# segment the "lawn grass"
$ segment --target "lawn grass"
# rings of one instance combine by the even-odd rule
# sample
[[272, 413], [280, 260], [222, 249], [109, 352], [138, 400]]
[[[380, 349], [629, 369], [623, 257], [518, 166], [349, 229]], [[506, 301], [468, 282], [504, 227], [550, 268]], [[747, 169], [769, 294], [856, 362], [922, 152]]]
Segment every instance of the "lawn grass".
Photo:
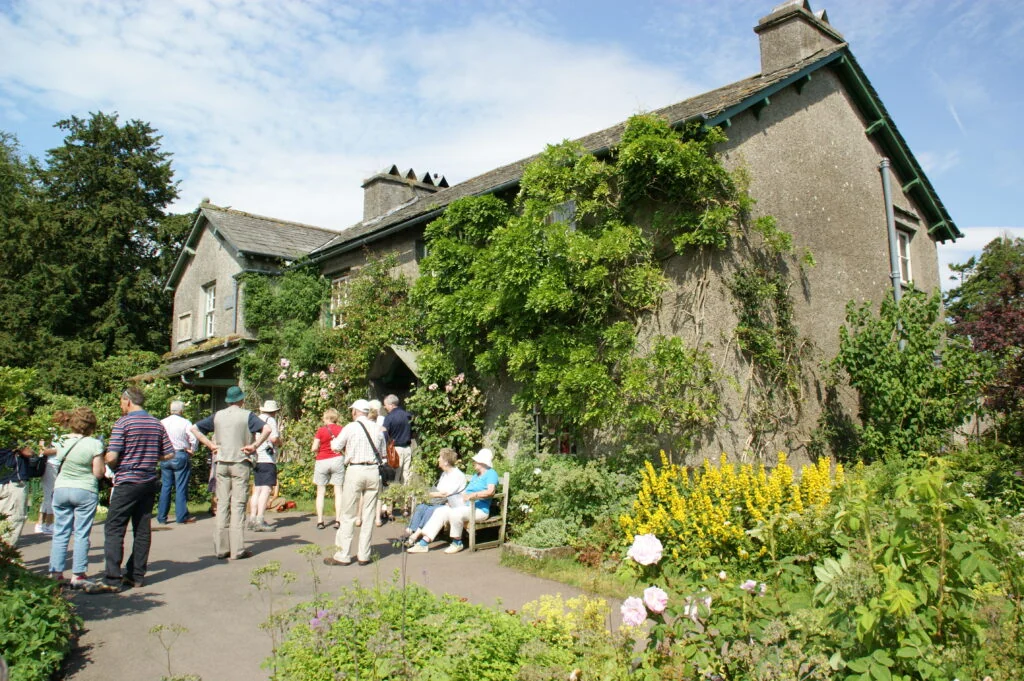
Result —
[[589, 594], [603, 596], [609, 598], [622, 599], [636, 594], [638, 582], [633, 578], [617, 575], [604, 570], [583, 565], [572, 558], [553, 558], [535, 559], [503, 551], [500, 562], [504, 566], [538, 577], [555, 581], [578, 588]]

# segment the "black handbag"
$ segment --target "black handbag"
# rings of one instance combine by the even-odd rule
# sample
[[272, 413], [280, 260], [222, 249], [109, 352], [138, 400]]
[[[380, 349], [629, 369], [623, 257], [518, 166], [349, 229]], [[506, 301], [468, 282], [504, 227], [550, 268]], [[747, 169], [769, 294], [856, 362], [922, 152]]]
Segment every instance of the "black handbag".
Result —
[[360, 421], [355, 421], [363, 430], [367, 438], [374, 453], [377, 464], [380, 477], [383, 482], [388, 483], [396, 480], [396, 469], [391, 467], [384, 462], [369, 433], [365, 427]]

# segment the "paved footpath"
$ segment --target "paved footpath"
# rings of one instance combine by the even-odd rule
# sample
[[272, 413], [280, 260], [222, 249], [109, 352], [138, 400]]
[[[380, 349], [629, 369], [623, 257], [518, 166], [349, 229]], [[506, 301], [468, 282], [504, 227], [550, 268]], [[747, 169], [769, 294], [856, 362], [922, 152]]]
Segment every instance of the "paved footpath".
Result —
[[[310, 562], [296, 550], [312, 543], [328, 548], [334, 541], [334, 529], [316, 530], [315, 517], [296, 513], [267, 514], [278, 526], [274, 533], [247, 533], [247, 541], [255, 556], [241, 561], [217, 561], [213, 554], [214, 519], [205, 515], [195, 524], [161, 526], [155, 523], [146, 586], [117, 594], [87, 595], [76, 591], [70, 595], [85, 623], [65, 679], [72, 681], [158, 681], [167, 671], [165, 651], [149, 630], [156, 625], [183, 625], [188, 629], [172, 647], [172, 672], [198, 674], [206, 681], [249, 681], [269, 678], [261, 663], [271, 654], [270, 636], [258, 627], [266, 619], [268, 607], [250, 581], [250, 571], [275, 560], [298, 577], [277, 605], [309, 600], [314, 590]], [[328, 567], [317, 561], [321, 592], [336, 592], [340, 587], [356, 581], [368, 586], [376, 581], [391, 581], [407, 560], [407, 578], [438, 593], [452, 593], [484, 605], [516, 609], [543, 594], [561, 593], [567, 597], [581, 593], [566, 585], [529, 576], [499, 565], [500, 551], [494, 549], [449, 555], [438, 549], [426, 554], [403, 555], [391, 542], [401, 534], [404, 524], [390, 523], [374, 530], [373, 551], [381, 557], [370, 566]], [[50, 542], [47, 536], [25, 533], [18, 545], [29, 568], [40, 573], [47, 570]], [[90, 557], [90, 576], [102, 573], [103, 525], [93, 527]], [[129, 555], [131, 542], [129, 529], [125, 554]]]

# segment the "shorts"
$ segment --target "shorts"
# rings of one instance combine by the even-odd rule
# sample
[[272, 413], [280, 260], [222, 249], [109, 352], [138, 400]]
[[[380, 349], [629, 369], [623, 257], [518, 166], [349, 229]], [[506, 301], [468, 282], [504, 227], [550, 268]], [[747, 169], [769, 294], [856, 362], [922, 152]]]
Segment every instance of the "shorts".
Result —
[[316, 460], [314, 470], [313, 480], [314, 484], [319, 486], [334, 485], [342, 485], [344, 477], [344, 467], [343, 456], [340, 455], [329, 459], [322, 459]]
[[255, 465], [254, 480], [254, 485], [258, 487], [262, 486], [269, 487], [274, 487], [277, 483], [277, 469], [276, 464], [270, 463], [258, 463]]

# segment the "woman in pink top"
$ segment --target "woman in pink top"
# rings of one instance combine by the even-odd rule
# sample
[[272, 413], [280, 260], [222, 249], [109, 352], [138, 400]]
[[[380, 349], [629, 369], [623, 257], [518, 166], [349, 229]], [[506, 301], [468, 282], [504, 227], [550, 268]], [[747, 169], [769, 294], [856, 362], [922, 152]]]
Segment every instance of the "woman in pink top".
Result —
[[331, 441], [343, 430], [338, 424], [339, 412], [331, 407], [325, 411], [322, 417], [323, 426], [318, 429], [313, 440], [311, 450], [316, 456], [313, 481], [317, 488], [316, 504], [317, 528], [323, 530], [326, 526], [324, 520], [324, 504], [327, 484], [334, 485], [335, 516], [334, 529], [340, 528], [342, 487], [344, 475], [344, 461], [342, 455], [331, 450]]

